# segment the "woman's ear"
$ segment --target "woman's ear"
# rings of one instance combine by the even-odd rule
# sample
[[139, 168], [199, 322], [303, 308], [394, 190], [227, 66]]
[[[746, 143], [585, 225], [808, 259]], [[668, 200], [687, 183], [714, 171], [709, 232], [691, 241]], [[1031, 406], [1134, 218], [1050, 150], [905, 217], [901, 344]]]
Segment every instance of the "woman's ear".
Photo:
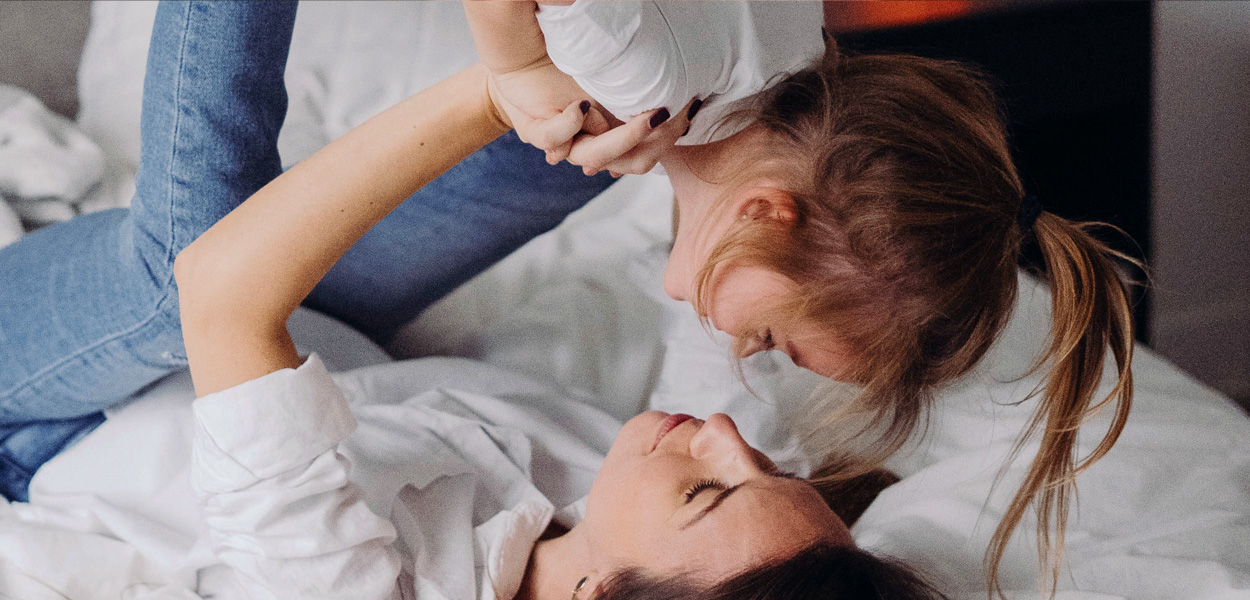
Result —
[[741, 205], [738, 212], [739, 219], [746, 220], [771, 219], [791, 224], [797, 221], [798, 217], [797, 205], [789, 193], [775, 188], [756, 188], [751, 190], [747, 198]]

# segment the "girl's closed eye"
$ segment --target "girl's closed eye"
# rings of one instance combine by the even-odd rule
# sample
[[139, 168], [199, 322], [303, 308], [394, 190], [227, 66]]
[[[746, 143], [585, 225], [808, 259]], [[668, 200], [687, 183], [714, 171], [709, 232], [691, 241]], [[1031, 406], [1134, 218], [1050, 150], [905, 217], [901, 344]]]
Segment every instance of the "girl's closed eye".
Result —
[[713, 479], [704, 479], [698, 481], [689, 489], [685, 493], [687, 504], [691, 503], [701, 492], [711, 489], [723, 490], [727, 487], [722, 483]]

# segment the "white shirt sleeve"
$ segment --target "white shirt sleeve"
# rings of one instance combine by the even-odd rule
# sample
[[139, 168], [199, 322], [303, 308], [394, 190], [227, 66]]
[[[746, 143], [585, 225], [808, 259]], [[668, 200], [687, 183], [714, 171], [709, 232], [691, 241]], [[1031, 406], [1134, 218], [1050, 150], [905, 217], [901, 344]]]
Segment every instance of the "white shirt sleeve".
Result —
[[549, 55], [556, 66], [573, 77], [581, 87], [621, 121], [643, 112], [664, 107], [675, 113], [696, 97], [706, 100], [687, 134], [677, 142], [682, 145], [705, 144], [731, 136], [746, 124], [721, 124], [721, 120], [744, 100], [756, 94], [781, 77], [810, 66], [824, 54], [823, 9], [821, 2], [660, 2], [652, 1], [610, 2], [579, 0], [568, 6], [541, 6], [538, 15]]
[[237, 573], [239, 584], [254, 598], [382, 600], [396, 597], [400, 560], [391, 544], [396, 535], [392, 524], [369, 510], [358, 488], [348, 479], [349, 463], [335, 448], [356, 429], [356, 422], [343, 396], [316, 354], [297, 369], [285, 369], [197, 400], [193, 406], [196, 425], [192, 456], [192, 484], [202, 502], [215, 556]]

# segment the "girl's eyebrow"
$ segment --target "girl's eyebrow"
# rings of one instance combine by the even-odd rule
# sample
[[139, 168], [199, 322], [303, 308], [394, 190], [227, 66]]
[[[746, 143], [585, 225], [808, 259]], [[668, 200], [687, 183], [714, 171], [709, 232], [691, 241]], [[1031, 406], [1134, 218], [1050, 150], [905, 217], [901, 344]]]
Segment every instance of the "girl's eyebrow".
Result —
[[692, 526], [702, 519], [713, 510], [722, 504], [729, 496], [743, 487], [747, 482], [733, 486], [726, 489], [721, 492], [705, 507], [697, 514], [684, 524], [679, 527], [679, 530], [684, 530]]

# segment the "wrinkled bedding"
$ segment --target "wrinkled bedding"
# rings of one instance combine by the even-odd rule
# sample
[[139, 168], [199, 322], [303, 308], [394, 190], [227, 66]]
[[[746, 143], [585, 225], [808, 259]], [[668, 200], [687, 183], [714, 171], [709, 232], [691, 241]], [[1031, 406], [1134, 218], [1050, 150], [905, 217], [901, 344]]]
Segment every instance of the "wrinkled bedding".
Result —
[[[671, 187], [659, 176], [627, 177], [556, 230], [534, 241], [424, 313], [387, 350], [410, 361], [396, 362], [360, 335], [326, 317], [300, 312], [291, 326], [304, 351], [315, 350], [359, 393], [387, 398], [432, 387], [474, 386], [479, 391], [514, 388], [581, 401], [622, 421], [644, 407], [704, 414], [723, 410], [736, 418], [745, 436], [790, 469], [807, 470], [813, 463], [787, 425], [805, 398], [824, 384], [777, 353], [758, 354], [744, 366], [753, 396], [730, 370], [725, 340], [702, 329], [689, 306], [666, 299], [659, 287], [670, 228]], [[1079, 479], [1079, 510], [1072, 514], [1060, 599], [1250, 599], [1250, 419], [1225, 397], [1201, 385], [1144, 347], [1133, 363], [1137, 402], [1117, 447]], [[903, 479], [876, 500], [853, 530], [858, 544], [914, 564], [956, 598], [985, 598], [983, 552], [1035, 447], [1026, 446], [1022, 459], [1003, 469], [1003, 460], [1035, 403], [1024, 400], [1042, 379], [1029, 371], [1050, 323], [1046, 288], [1022, 274], [1019, 304], [1007, 330], [976, 371], [940, 393], [925, 432], [888, 463]], [[163, 490], [137, 496], [145, 472], [111, 478], [99, 459], [124, 471], [125, 457], [175, 447], [187, 438], [178, 421], [159, 417], [193, 396], [187, 375], [178, 373], [111, 415], [109, 422], [36, 475], [31, 506], [0, 506], [0, 598], [190, 598], [182, 585], [198, 576], [160, 561], [175, 553], [141, 552], [136, 548], [174, 548], [180, 538], [160, 526], [185, 491]], [[301, 6], [288, 82], [292, 87], [292, 113], [282, 139], [284, 155], [290, 163], [403, 96], [474, 60], [458, 7], [450, 3], [356, 3], [351, 11], [329, 2]], [[97, 3], [83, 64], [81, 128], [104, 149], [109, 178], [125, 182], [137, 151], [138, 94], [145, 32], [155, 6], [145, 3]], [[1004, 559], [1000, 578], [1013, 598], [1035, 598], [1039, 579], [1028, 519]], [[1082, 434], [1083, 454], [1097, 444], [1107, 420], [1099, 417]], [[450, 61], [430, 60], [431, 47], [452, 52]], [[120, 528], [142, 513], [149, 526]], [[198, 583], [211, 587], [213, 574], [200, 574]], [[145, 423], [142, 437], [125, 423]], [[343, 51], [327, 52], [329, 42], [340, 43]]]

